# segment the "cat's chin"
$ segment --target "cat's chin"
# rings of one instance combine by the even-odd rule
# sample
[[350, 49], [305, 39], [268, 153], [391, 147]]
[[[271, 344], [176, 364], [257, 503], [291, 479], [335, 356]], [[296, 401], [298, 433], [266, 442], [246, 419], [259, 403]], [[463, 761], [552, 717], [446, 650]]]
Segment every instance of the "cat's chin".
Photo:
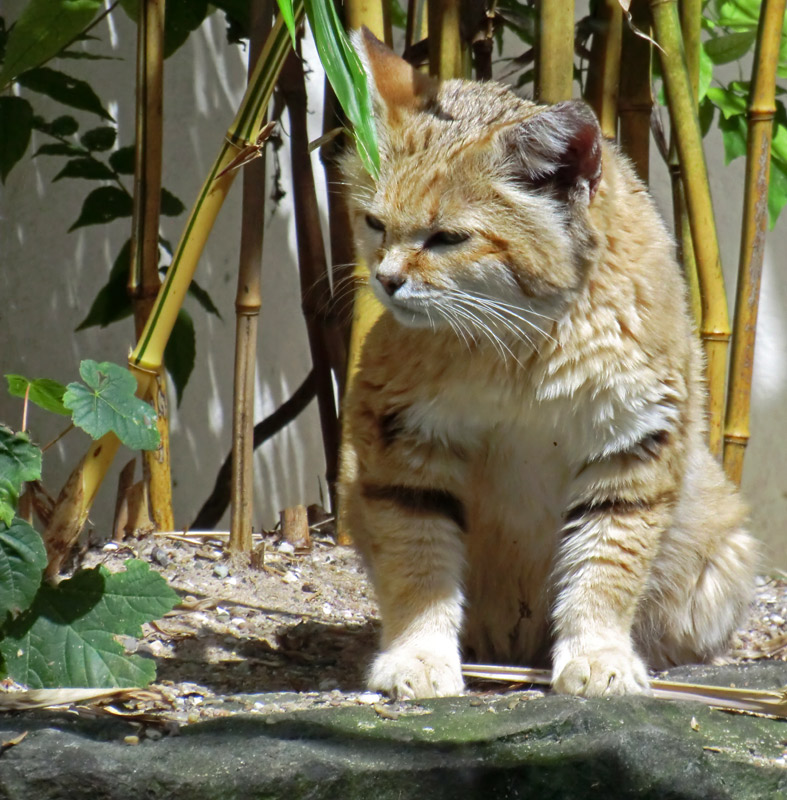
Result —
[[442, 321], [437, 314], [429, 314], [424, 310], [409, 308], [386, 302], [386, 306], [398, 323], [407, 328], [424, 329], [434, 329], [440, 326]]

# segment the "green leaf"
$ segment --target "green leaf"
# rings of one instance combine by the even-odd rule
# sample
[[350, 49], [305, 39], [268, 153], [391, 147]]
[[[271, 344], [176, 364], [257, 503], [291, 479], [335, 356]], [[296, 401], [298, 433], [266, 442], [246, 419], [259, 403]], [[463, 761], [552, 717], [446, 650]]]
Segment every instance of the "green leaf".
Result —
[[29, 102], [22, 98], [11, 96], [2, 96], [0, 100], [0, 178], [4, 183], [13, 166], [22, 158], [28, 147], [30, 141], [33, 125], [33, 111]]
[[733, 32], [703, 42], [703, 51], [714, 64], [724, 64], [741, 59], [753, 45], [756, 38], [756, 31], [752, 30]]
[[758, 23], [760, 7], [760, 0], [725, 0], [718, 5], [718, 17], [717, 22], [720, 26], [744, 30], [751, 29], [756, 29]]
[[11, 396], [22, 398], [28, 397], [29, 401], [45, 410], [62, 415], [69, 416], [71, 412], [62, 404], [62, 398], [66, 388], [63, 384], [48, 378], [31, 379], [15, 374], [6, 374], [5, 377], [8, 383], [8, 391]]
[[193, 369], [196, 357], [196, 351], [194, 325], [192, 318], [184, 309], [180, 309], [173, 329], [165, 349], [164, 358], [165, 367], [170, 374], [176, 389], [177, 405], [180, 406], [183, 397], [183, 393]]
[[162, 616], [174, 607], [179, 598], [162, 577], [142, 561], [128, 559], [125, 572], [111, 573], [104, 567], [84, 570], [55, 587], [45, 584], [39, 589], [32, 608], [10, 624], [0, 647], [8, 674], [15, 680], [32, 688], [89, 686], [103, 688], [146, 685], [155, 678], [155, 662], [136, 655], [127, 656], [115, 636], [141, 636], [141, 625]]
[[769, 223], [770, 229], [774, 227], [779, 216], [787, 201], [787, 162], [777, 158], [773, 158], [771, 162], [770, 169], [769, 192], [768, 196], [769, 218]]
[[80, 157], [68, 161], [63, 168], [53, 179], [54, 182], [66, 177], [75, 178], [81, 178], [91, 180], [110, 180], [114, 179], [115, 175], [112, 170], [103, 163], [91, 157]]
[[296, 31], [294, 19], [294, 14], [292, 0], [277, 0], [281, 16], [285, 23], [290, 34], [293, 48], [294, 50], [297, 46], [296, 39]]
[[41, 450], [31, 443], [27, 433], [15, 433], [5, 426], [0, 425], [0, 522], [10, 525], [13, 518], [18, 496], [23, 484], [28, 481], [37, 480], [41, 477]]
[[[209, 9], [207, 0], [167, 0], [165, 14], [164, 51], [164, 58], [168, 58], [185, 43], [189, 35], [201, 25], [208, 13]], [[130, 18], [136, 22], [139, 18], [139, 0], [121, 0], [121, 5]]]
[[207, 291], [203, 288], [193, 279], [188, 287], [188, 294], [194, 298], [203, 308], [206, 312], [211, 313], [218, 317], [219, 319], [223, 319], [218, 309]]
[[57, 101], [78, 109], [88, 111], [110, 121], [114, 120], [111, 116], [103, 107], [100, 100], [88, 83], [47, 67], [40, 67], [26, 72], [17, 79], [20, 84], [26, 88], [46, 95]]
[[109, 159], [110, 166], [118, 173], [132, 175], [134, 174], [134, 146], [126, 146], [118, 149], [110, 154]]
[[41, 582], [43, 571], [47, 564], [47, 554], [41, 537], [35, 529], [22, 519], [15, 518], [9, 527], [0, 526], [0, 622], [4, 621], [8, 613], [15, 614], [31, 605]]
[[69, 228], [69, 232], [84, 226], [106, 223], [118, 218], [132, 217], [133, 202], [131, 196], [116, 186], [103, 186], [92, 191], [84, 201], [80, 215], [76, 222]]
[[161, 205], [160, 210], [162, 215], [167, 216], [177, 216], [185, 211], [185, 206], [178, 198], [166, 189], [162, 187], [161, 192]]
[[116, 127], [104, 126], [86, 132], [80, 139], [83, 146], [90, 151], [96, 151], [103, 152], [111, 149], [115, 142], [117, 134]]
[[102, 5], [101, 0], [28, 0], [20, 16], [9, 33], [3, 67], [0, 73], [0, 87], [5, 86], [10, 80], [24, 72], [38, 66], [53, 57], [78, 34], [86, 28]]
[[702, 101], [705, 97], [710, 86], [713, 76], [713, 63], [703, 49], [700, 49], [699, 56], [698, 96], [698, 101]]
[[738, 115], [727, 118], [722, 117], [719, 121], [719, 127], [722, 133], [725, 155], [725, 164], [729, 164], [733, 160], [746, 154], [747, 129], [747, 124], [745, 115]]
[[75, 330], [80, 331], [93, 326], [105, 327], [112, 323], [130, 316], [133, 312], [132, 303], [128, 293], [128, 283], [130, 271], [130, 264], [131, 242], [129, 238], [124, 244], [111, 269], [108, 281], [99, 291], [86, 317]]
[[388, 0], [391, 18], [391, 22], [393, 26], [401, 29], [405, 29], [407, 25], [407, 14], [398, 1], [399, 0]]
[[702, 137], [706, 136], [712, 125], [715, 114], [715, 106], [707, 95], [699, 104], [698, 114]]
[[66, 143], [49, 143], [41, 146], [33, 155], [34, 158], [40, 155], [77, 156], [85, 156], [85, 151], [79, 147]]
[[332, 0], [305, 0], [305, 9], [323, 67], [341, 105], [351, 122], [359, 154], [367, 170], [375, 178], [379, 173], [379, 157], [371, 99], [365, 74], [359, 58], [347, 39]]
[[708, 89], [707, 96], [721, 111], [725, 119], [740, 115], [745, 115], [747, 110], [747, 102], [746, 97], [728, 88], [728, 89], [714, 87]]
[[98, 439], [110, 431], [114, 432], [123, 443], [133, 450], [153, 450], [159, 445], [159, 435], [155, 424], [156, 414], [151, 406], [135, 396], [137, 382], [128, 370], [110, 362], [98, 363], [92, 360], [84, 360], [80, 366], [80, 375], [87, 386], [74, 382], [69, 385], [63, 399], [64, 405], [72, 411], [74, 424], [86, 431], [94, 439]]
[[66, 136], [70, 136], [76, 133], [79, 127], [77, 120], [70, 116], [64, 115], [53, 120], [49, 127], [52, 135], [64, 137]]

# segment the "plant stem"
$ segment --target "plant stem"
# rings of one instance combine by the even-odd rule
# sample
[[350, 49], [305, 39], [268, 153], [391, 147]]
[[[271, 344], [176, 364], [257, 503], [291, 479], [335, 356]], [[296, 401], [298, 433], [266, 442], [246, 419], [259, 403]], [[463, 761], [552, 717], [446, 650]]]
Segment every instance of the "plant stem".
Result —
[[785, 0], [764, 0], [759, 23], [754, 59], [748, 115], [748, 130], [743, 220], [731, 360], [730, 385], [727, 401], [727, 417], [724, 439], [724, 467], [729, 478], [740, 485], [745, 449], [749, 439], [750, 400], [760, 285], [764, 255], [768, 212], [768, 193], [772, 123], [775, 113], [775, 80], [779, 54], [781, 30], [785, 12]]
[[453, 78], [464, 77], [463, 48], [460, 26], [460, 0], [429, 0], [428, 8], [429, 46], [429, 73], [444, 80]]
[[596, 112], [603, 135], [613, 139], [617, 137], [617, 118], [621, 65], [622, 11], [619, 0], [603, 0], [598, 4], [594, 24], [599, 27], [594, 29], [585, 95], [587, 101]]
[[702, 303], [702, 320], [699, 327], [706, 353], [709, 394], [709, 442], [712, 453], [720, 458], [721, 453], [727, 359], [730, 330], [725, 289], [700, 128], [682, 41], [679, 19], [675, 0], [650, 0], [656, 40], [662, 49], [660, 55], [667, 97], [681, 168], [697, 265]]
[[574, 25], [574, 0], [540, 0], [539, 31], [537, 50], [535, 95], [540, 103], [554, 103], [572, 98], [573, 87]]

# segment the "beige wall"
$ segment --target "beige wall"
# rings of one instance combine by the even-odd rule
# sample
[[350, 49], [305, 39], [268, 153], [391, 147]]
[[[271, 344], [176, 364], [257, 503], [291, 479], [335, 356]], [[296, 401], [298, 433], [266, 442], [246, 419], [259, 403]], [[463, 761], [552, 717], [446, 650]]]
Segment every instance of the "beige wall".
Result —
[[[91, 185], [83, 181], [50, 182], [63, 160], [42, 158], [21, 161], [9, 177], [0, 201], [0, 371], [72, 381], [83, 357], [124, 363], [132, 337], [130, 321], [74, 334], [131, 226], [124, 221], [67, 233]], [[176, 524], [188, 525], [209, 493], [219, 465], [230, 446], [234, 282], [239, 240], [239, 187], [235, 188], [221, 214], [196, 276], [210, 292], [224, 319], [206, 316], [191, 300], [186, 303], [197, 324], [198, 361], [181, 407], [173, 416], [172, 436]], [[783, 454], [787, 439], [787, 338], [785, 334], [787, 213], [769, 240], [763, 288], [753, 404], [753, 437], [746, 463], [745, 491], [752, 508], [752, 528], [768, 545], [767, 567], [787, 567], [787, 541], [782, 530], [787, 509], [787, 482]], [[222, 15], [214, 15], [166, 65], [164, 184], [190, 206], [242, 95], [245, 76], [242, 50], [225, 45]], [[274, 213], [269, 207], [265, 221], [264, 302], [261, 324], [255, 420], [269, 413], [296, 388], [310, 367], [293, 254], [292, 212], [287, 197]], [[323, 465], [315, 404], [272, 443], [258, 450], [255, 525], [271, 526], [284, 504], [319, 501]], [[120, 144], [132, 144], [133, 26], [119, 13], [113, 31], [104, 24], [99, 33], [122, 61], [62, 63], [62, 69], [87, 77], [114, 114], [119, 109]], [[725, 168], [718, 134], [709, 136], [711, 177], [729, 292], [733, 291], [742, 198], [742, 161]], [[46, 455], [45, 477], [50, 490], [56, 492], [88, 442], [82, 433], [73, 433]], [[90, 517], [97, 531], [105, 532], [111, 523], [117, 467], [125, 461], [122, 453]], [[662, 210], [671, 213], [666, 171], [655, 157], [652, 166], [654, 194]], [[63, 423], [34, 410], [31, 423], [37, 440], [47, 442]], [[20, 405], [0, 392], [0, 419], [14, 426], [19, 425]], [[320, 76], [312, 79], [313, 138], [320, 134]], [[164, 235], [176, 243], [184, 217], [163, 220]], [[36, 97], [36, 107], [48, 118], [64, 113], [63, 108]], [[82, 113], [80, 120], [83, 131], [101, 123]], [[6, 5], [7, 20], [17, 16], [21, 0]], [[282, 150], [282, 184], [287, 188], [289, 168]], [[307, 45], [306, 60], [317, 69], [314, 53]], [[315, 173], [320, 183], [323, 174], [315, 156]]]

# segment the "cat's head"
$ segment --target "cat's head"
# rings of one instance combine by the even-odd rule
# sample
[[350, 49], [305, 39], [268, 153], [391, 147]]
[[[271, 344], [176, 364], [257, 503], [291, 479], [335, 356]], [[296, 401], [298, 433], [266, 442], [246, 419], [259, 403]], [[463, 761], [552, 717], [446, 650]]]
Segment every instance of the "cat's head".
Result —
[[342, 167], [348, 183], [360, 255], [369, 267], [371, 288], [400, 323], [411, 326], [451, 325], [460, 335], [509, 334], [525, 340], [562, 309], [583, 283], [594, 240], [587, 216], [601, 177], [601, 132], [593, 113], [581, 102], [568, 102], [549, 107], [539, 106], [520, 98], [501, 84], [454, 80], [440, 83], [417, 71], [365, 30], [354, 34], [354, 44], [366, 69], [374, 104], [381, 160], [380, 177], [372, 181], [356, 157], [348, 157]]

